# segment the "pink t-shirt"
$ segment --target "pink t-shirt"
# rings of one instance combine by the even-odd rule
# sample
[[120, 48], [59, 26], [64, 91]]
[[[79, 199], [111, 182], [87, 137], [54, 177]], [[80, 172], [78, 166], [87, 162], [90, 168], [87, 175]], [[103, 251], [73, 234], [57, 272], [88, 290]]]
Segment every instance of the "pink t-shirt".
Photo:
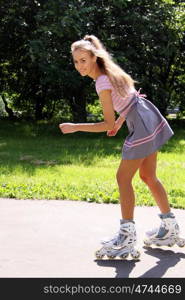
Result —
[[133, 103], [132, 100], [134, 93], [135, 95], [136, 90], [133, 88], [128, 91], [128, 96], [126, 97], [121, 97], [117, 92], [111, 83], [107, 75], [100, 75], [97, 79], [95, 83], [96, 90], [98, 95], [103, 90], [111, 90], [111, 94], [113, 103], [114, 110], [120, 114], [121, 116], [125, 118]]

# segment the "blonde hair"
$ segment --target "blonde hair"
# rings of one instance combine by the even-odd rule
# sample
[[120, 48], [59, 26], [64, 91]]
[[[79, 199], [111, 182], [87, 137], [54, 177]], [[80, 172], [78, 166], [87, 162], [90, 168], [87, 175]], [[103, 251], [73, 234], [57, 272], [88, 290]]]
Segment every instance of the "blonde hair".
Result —
[[75, 42], [71, 45], [71, 48], [72, 54], [75, 50], [80, 49], [88, 51], [89, 51], [92, 56], [96, 56], [97, 58], [97, 63], [101, 71], [109, 77], [109, 79], [113, 86], [116, 90], [121, 96], [125, 97], [130, 89], [134, 88], [134, 83], [137, 81], [134, 81], [130, 75], [126, 73], [123, 69], [114, 62], [111, 56], [97, 37], [93, 35], [86, 35], [83, 39]]

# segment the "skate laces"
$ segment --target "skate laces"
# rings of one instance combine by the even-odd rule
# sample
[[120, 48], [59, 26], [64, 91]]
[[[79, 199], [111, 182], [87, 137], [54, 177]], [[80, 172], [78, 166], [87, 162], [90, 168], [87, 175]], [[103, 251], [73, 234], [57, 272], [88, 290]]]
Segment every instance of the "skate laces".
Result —
[[161, 238], [165, 236], [169, 231], [169, 230], [166, 225], [165, 220], [164, 222], [162, 219], [161, 224], [159, 228], [156, 236], [157, 238]]
[[105, 238], [101, 241], [102, 244], [106, 244], [111, 243], [113, 244], [118, 243], [116, 242], [120, 240], [120, 231], [118, 231], [113, 237]]
[[160, 237], [164, 235], [165, 232], [166, 234], [166, 228], [165, 230], [166, 226], [165, 223], [162, 219], [160, 226], [158, 227], [153, 228], [153, 229], [146, 232], [146, 234], [149, 238], [150, 237], [154, 235], [158, 236], [156, 237], [160, 236]]
[[103, 246], [104, 245], [112, 244], [110, 245], [117, 247], [122, 246], [129, 233], [127, 231], [124, 227], [121, 227], [119, 231], [111, 238], [107, 239], [104, 239], [102, 242]]
[[129, 235], [129, 229], [128, 231], [126, 226], [125, 228], [125, 224], [121, 226], [119, 231], [115, 234], [113, 238], [109, 239], [103, 241], [102, 244], [107, 247], [111, 247], [115, 249], [119, 249], [123, 247], [125, 241]]
[[124, 243], [124, 242], [126, 239], [128, 235], [129, 234], [124, 231], [120, 232], [121, 231], [120, 229], [118, 236], [116, 240], [114, 241], [113, 246], [114, 249], [118, 249], [122, 247]]
[[[177, 231], [178, 229], [178, 225], [175, 221], [174, 223], [174, 218], [165, 218], [161, 220], [161, 224], [160, 224], [159, 228], [155, 228], [151, 230], [146, 232], [146, 234], [149, 238], [150, 237], [154, 235], [156, 235], [156, 238], [160, 238], [164, 237], [169, 231], [171, 226], [172, 227], [175, 227]], [[169, 223], [169, 219], [172, 223], [171, 224], [167, 224], [168, 221]]]
[[124, 233], [122, 229], [120, 229], [117, 235], [117, 238], [114, 240], [113, 245], [116, 246], [122, 245], [125, 240], [127, 236], [125, 233], [125, 230]]

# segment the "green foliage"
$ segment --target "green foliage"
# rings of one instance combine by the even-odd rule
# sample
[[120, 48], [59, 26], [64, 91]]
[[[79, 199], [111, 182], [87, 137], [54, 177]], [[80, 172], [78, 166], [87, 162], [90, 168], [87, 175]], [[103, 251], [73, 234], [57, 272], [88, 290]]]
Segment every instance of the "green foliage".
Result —
[[[70, 51], [71, 43], [87, 34], [95, 34], [101, 39], [119, 64], [139, 82], [139, 86], [159, 108], [164, 115], [168, 106], [179, 106], [180, 110], [184, 111], [184, 61], [185, 49], [184, 45], [185, 3], [178, 0], [157, 0], [153, 1], [145, 0], [111, 0], [105, 1], [71, 0], [67, 1], [53, 0], [42, 1], [26, 0], [9, 1], [1, 0], [0, 5], [0, 93], [8, 94], [9, 108], [15, 111], [21, 111], [23, 115], [37, 119], [50, 119], [55, 118], [59, 111], [63, 111], [63, 102], [69, 109], [68, 119], [70, 115], [74, 121], [86, 121], [87, 105], [97, 99], [94, 92], [94, 86], [90, 84], [90, 80], [81, 78], [74, 69], [71, 58]], [[12, 114], [11, 110], [7, 109], [7, 113]], [[13, 93], [17, 97], [11, 97]]]
[[100, 104], [99, 100], [95, 100], [94, 104], [89, 103], [87, 106], [88, 120], [95, 121], [99, 121], [103, 120], [103, 115], [102, 108]]
[[6, 115], [5, 108], [4, 109], [4, 104], [1, 97], [0, 98], [0, 115], [1, 117]]

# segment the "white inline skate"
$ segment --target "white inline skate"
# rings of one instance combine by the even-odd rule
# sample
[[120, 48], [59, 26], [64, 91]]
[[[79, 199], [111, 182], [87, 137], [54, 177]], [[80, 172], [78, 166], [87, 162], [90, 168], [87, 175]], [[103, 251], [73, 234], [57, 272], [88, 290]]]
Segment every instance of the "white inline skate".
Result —
[[163, 214], [159, 215], [161, 219], [161, 224], [159, 228], [151, 231], [146, 232], [146, 238], [143, 243], [147, 246], [153, 245], [160, 246], [166, 246], [171, 247], [175, 245], [175, 244], [179, 246], [180, 247], [184, 247], [185, 245], [185, 239], [179, 237], [179, 232], [180, 232], [178, 223], [177, 222], [174, 215], [171, 212], [169, 217], [163, 217]]
[[134, 247], [136, 243], [136, 233], [135, 226], [133, 222], [128, 222], [120, 225], [120, 229], [118, 233], [111, 239], [106, 241], [106, 240], [102, 242], [103, 246], [100, 250], [96, 251], [95, 255], [97, 259], [102, 259], [105, 255], [109, 259], [113, 259], [117, 257], [121, 258], [122, 259], [126, 259], [129, 255], [130, 254], [133, 259], [138, 259], [140, 255], [140, 252], [134, 248]]

